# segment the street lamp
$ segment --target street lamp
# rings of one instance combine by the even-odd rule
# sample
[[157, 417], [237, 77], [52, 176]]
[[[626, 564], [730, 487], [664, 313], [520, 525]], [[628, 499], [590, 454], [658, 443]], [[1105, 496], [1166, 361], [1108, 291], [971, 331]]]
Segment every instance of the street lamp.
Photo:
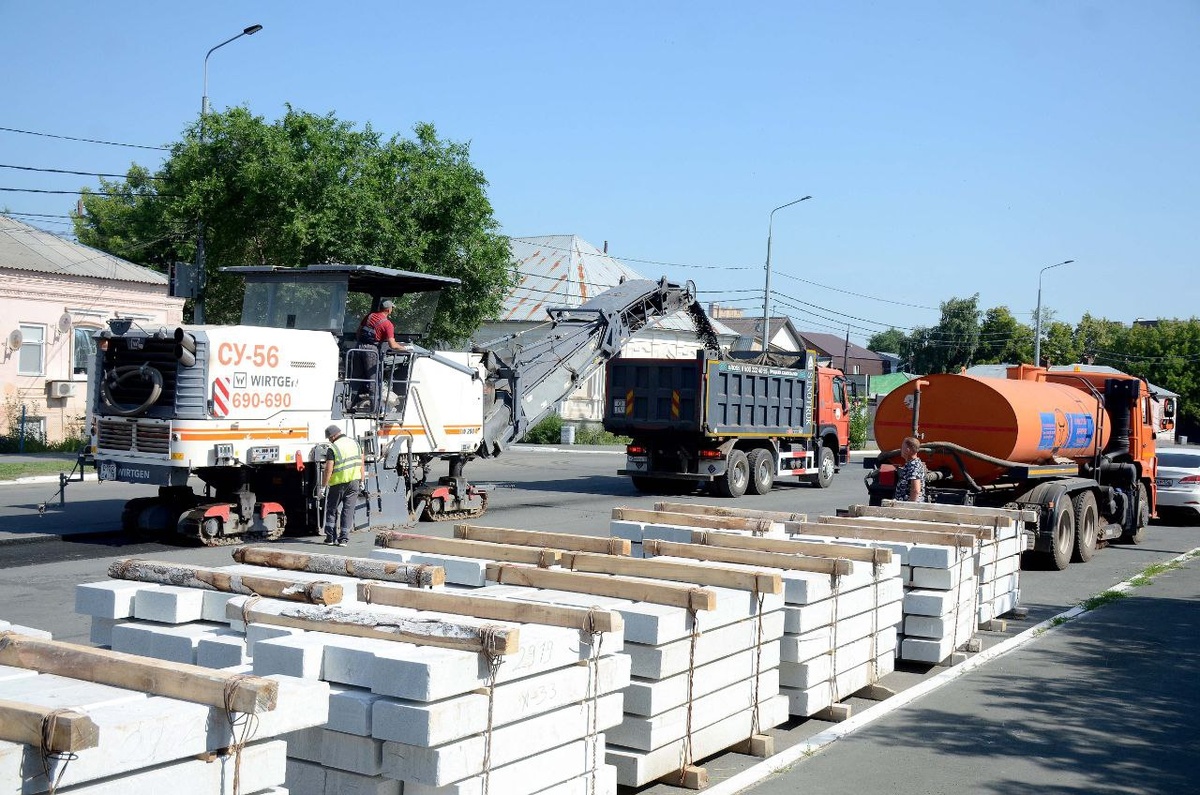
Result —
[[770, 307], [771, 252], [771, 247], [773, 220], [774, 212], [813, 198], [809, 195], [782, 205], [773, 209], [770, 214], [769, 220], [766, 263], [765, 267], [766, 273], [764, 292], [764, 319], [762, 333], [762, 350], [764, 354], [768, 351], [769, 335]]
[[1043, 267], [1039, 273], [1037, 305], [1035, 320], [1035, 334], [1034, 359], [1033, 363], [1035, 367], [1040, 366], [1041, 328], [1041, 306], [1042, 284], [1042, 276], [1047, 270], [1073, 263], [1075, 260], [1067, 260], [1049, 266]]
[[[197, 292], [194, 313], [194, 322], [199, 325], [205, 324], [204, 291], [207, 281], [205, 272], [206, 264], [204, 228], [203, 218], [198, 223], [198, 236], [196, 257], [197, 281]], [[205, 129], [204, 124], [209, 108], [207, 89], [207, 69], [209, 57], [218, 49], [230, 43], [243, 36], [252, 35], [262, 30], [263, 26], [259, 24], [244, 27], [243, 31], [213, 47], [207, 52], [203, 62], [203, 88], [200, 127], [200, 138], [203, 143]]]

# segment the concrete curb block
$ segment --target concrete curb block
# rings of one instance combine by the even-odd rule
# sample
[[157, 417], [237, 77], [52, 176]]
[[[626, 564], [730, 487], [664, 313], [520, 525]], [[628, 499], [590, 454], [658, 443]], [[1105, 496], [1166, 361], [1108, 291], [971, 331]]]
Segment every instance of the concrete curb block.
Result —
[[[38, 475], [9, 480], [0, 480], [0, 486], [33, 485], [47, 483], [57, 484], [60, 478], [56, 475]], [[84, 481], [98, 481], [98, 476], [94, 473], [84, 475]]]
[[[736, 775], [705, 790], [708, 795], [734, 795], [797, 763], [823, 750], [838, 740], [897, 710], [992, 660], [1004, 655], [1090, 611], [1080, 604], [1029, 628], [1021, 633], [969, 658], [965, 661], [855, 715], [851, 718], [769, 758]], [[1104, 591], [1125, 592], [1135, 588], [1131, 580], [1127, 580]], [[1200, 551], [1200, 546], [1169, 560], [1167, 564], [1184, 561]]]

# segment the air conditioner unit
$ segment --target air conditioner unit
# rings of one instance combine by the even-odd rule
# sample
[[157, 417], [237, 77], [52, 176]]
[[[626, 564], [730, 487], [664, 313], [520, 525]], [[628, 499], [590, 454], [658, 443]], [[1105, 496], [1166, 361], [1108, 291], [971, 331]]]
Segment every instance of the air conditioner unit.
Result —
[[48, 381], [48, 392], [50, 397], [55, 398], [68, 398], [76, 396], [77, 384], [73, 381]]

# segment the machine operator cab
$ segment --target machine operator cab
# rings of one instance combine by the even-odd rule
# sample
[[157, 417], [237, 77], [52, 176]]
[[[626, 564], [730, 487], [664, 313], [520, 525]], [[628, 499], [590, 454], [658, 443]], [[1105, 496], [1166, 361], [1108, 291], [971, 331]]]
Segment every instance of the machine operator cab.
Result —
[[458, 279], [365, 265], [324, 264], [293, 268], [262, 266], [223, 267], [222, 272], [242, 277], [245, 283], [241, 324], [250, 326], [330, 331], [340, 342], [339, 387], [334, 398], [345, 414], [378, 416], [384, 413], [403, 412], [412, 354], [358, 343], [359, 327], [367, 314], [380, 310], [384, 300], [393, 301], [391, 316], [397, 342], [415, 344], [425, 339], [431, 327], [442, 290], [462, 283]]

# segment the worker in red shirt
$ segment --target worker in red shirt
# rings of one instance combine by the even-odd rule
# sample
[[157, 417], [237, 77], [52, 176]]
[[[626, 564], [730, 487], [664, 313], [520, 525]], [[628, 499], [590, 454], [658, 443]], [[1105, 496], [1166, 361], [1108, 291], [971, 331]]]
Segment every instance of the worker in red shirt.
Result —
[[[384, 300], [377, 311], [369, 313], [363, 320], [358, 329], [358, 346], [363, 354], [364, 365], [363, 379], [368, 383], [360, 385], [356, 409], [378, 410], [375, 400], [380, 359], [384, 350], [409, 351], [409, 347], [395, 341], [395, 329], [390, 317], [394, 307], [394, 301]], [[384, 395], [389, 394], [389, 390], [385, 390]]]

